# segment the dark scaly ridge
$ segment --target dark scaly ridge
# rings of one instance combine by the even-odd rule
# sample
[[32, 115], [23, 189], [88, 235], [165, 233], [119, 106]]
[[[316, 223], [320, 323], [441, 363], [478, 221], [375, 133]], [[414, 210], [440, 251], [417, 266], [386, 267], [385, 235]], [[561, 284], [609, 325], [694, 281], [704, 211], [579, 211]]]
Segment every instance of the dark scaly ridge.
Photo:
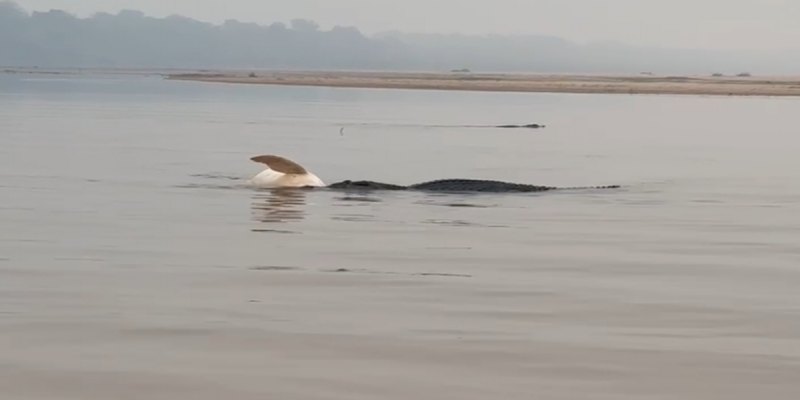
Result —
[[513, 183], [491, 180], [457, 179], [441, 179], [412, 185], [408, 188], [413, 190], [434, 191], [476, 192], [539, 192], [556, 189], [553, 187]]
[[617, 185], [580, 187], [562, 188], [547, 186], [514, 183], [491, 180], [461, 179], [442, 179], [405, 186], [384, 183], [366, 180], [362, 180], [356, 181], [348, 180], [337, 182], [327, 186], [327, 188], [335, 189], [356, 190], [411, 190], [426, 191], [449, 192], [470, 192], [503, 193], [540, 192], [552, 190], [567, 189], [571, 190], [586, 189], [610, 189], [621, 188]]

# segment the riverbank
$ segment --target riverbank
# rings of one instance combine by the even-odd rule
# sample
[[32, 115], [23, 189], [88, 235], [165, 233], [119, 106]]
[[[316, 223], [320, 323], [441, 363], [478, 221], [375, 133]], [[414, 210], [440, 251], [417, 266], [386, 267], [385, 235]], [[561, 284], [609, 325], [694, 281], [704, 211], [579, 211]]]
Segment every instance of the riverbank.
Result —
[[738, 77], [655, 76], [651, 75], [631, 76], [603, 76], [581, 75], [434, 73], [349, 72], [348, 72], [226, 72], [183, 73], [166, 75], [167, 79], [223, 83], [337, 87], [443, 90], [518, 92], [634, 94], [728, 95], [735, 96], [800, 96], [800, 77], [776, 77], [772, 78]]

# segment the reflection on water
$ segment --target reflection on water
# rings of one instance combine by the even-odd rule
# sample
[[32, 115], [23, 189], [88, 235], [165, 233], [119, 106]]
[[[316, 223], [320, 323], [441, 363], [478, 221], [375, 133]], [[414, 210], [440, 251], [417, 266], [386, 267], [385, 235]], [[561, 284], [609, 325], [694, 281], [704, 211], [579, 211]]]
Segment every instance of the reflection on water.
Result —
[[253, 220], [262, 223], [284, 223], [303, 220], [306, 214], [305, 206], [306, 202], [307, 190], [287, 189], [272, 189], [274, 190], [258, 191], [252, 197], [251, 207]]
[[[379, 197], [379, 192], [370, 194], [362, 193], [345, 193], [342, 195], [333, 197], [334, 202], [331, 204], [336, 207], [342, 207], [343, 212], [336, 212], [331, 217], [331, 221], [356, 222], [376, 222], [375, 207], [384, 200]], [[356, 212], [355, 210], [365, 211], [363, 212]]]
[[358, 195], [346, 194], [343, 196], [337, 197], [334, 199], [345, 203], [337, 204], [341, 206], [345, 206], [352, 205], [351, 201], [357, 204], [354, 205], [359, 205], [358, 203], [376, 203], [381, 202], [381, 199], [364, 195]]
[[443, 226], [460, 227], [468, 227], [493, 228], [508, 228], [508, 225], [496, 224], [484, 224], [465, 220], [461, 219], [427, 219], [421, 222], [425, 224], [430, 224]]

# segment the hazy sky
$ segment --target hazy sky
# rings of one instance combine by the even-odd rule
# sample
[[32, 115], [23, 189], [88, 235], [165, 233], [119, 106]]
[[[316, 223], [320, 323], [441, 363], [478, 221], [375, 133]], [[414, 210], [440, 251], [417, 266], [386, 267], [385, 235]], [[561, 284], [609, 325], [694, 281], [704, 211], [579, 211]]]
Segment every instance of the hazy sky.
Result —
[[122, 9], [138, 9], [153, 17], [179, 14], [206, 21], [219, 22], [229, 19], [260, 23], [285, 22], [297, 17], [316, 20], [324, 30], [337, 25], [355, 26], [367, 34], [388, 30], [400, 30], [410, 32], [461, 33], [478, 34], [499, 33], [548, 34], [580, 42], [609, 41], [670, 47], [742, 49], [779, 49], [800, 47], [800, 0], [16, 0], [24, 9], [38, 11], [59, 8], [84, 17], [98, 11], [115, 13]]

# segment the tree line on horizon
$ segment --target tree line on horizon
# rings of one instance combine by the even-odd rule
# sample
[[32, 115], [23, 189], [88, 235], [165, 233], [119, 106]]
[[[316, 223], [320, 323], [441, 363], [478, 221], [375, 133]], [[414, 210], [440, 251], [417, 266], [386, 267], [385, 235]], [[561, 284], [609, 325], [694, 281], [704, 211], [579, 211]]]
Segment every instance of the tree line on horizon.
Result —
[[700, 73], [721, 71], [800, 70], [800, 56], [786, 59], [716, 51], [636, 47], [619, 44], [578, 44], [556, 37], [537, 35], [528, 36], [415, 34], [391, 32], [368, 36], [355, 28], [338, 26], [322, 31], [314, 21], [296, 19], [287, 24], [279, 22], [267, 25], [228, 20], [221, 24], [214, 24], [176, 15], [163, 18], [150, 17], [139, 11], [124, 10], [116, 14], [99, 13], [87, 18], [80, 18], [60, 10], [28, 13], [11, 1], [0, 2], [0, 66], [159, 68], [216, 68], [386, 70], [448, 71], [458, 69], [487, 72], [637, 73], [643, 71], [662, 73]]

